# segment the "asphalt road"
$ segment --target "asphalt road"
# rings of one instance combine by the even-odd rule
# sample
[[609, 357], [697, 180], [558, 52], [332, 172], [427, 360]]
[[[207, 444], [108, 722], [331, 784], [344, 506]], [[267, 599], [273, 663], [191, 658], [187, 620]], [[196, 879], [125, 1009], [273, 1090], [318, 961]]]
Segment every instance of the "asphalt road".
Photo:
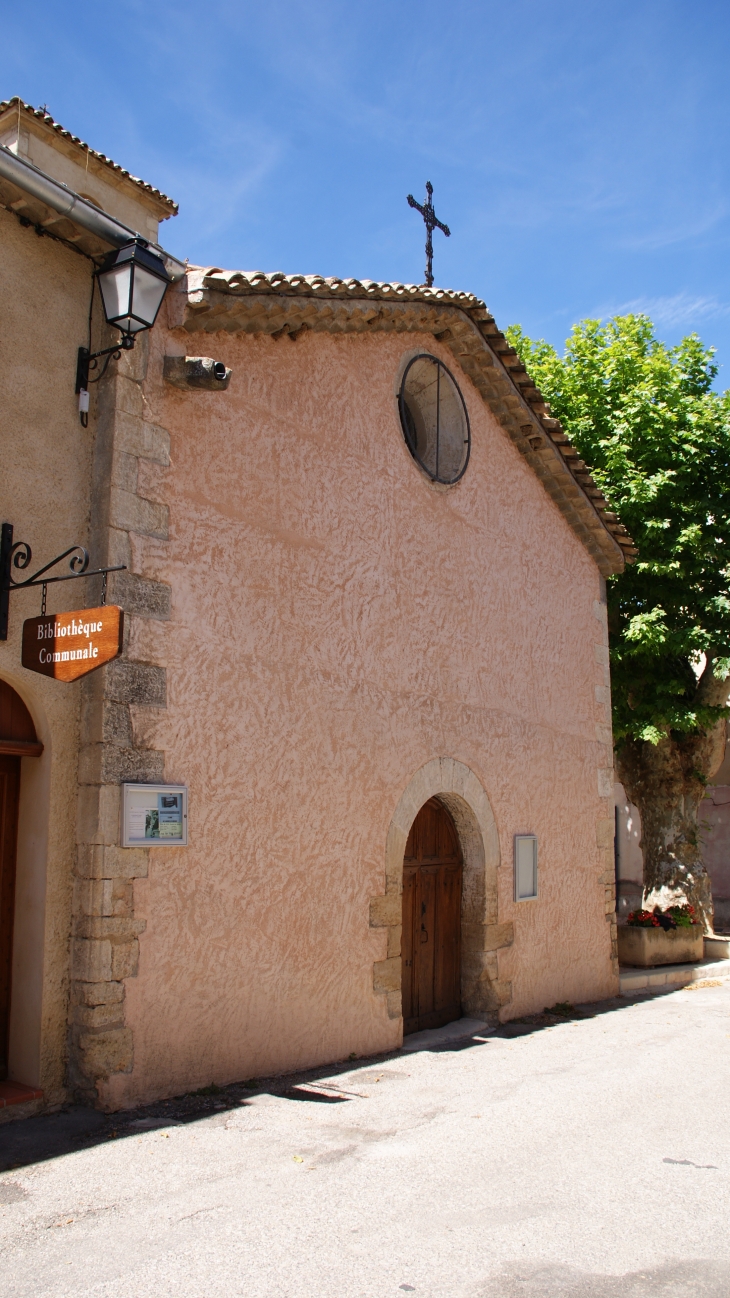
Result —
[[730, 982], [590, 1008], [590, 1015], [563, 1020], [556, 1015], [451, 1048], [355, 1062], [328, 1071], [188, 1098], [112, 1118], [77, 1110], [0, 1127], [0, 1291], [4, 1298], [92, 1295], [96, 1298], [337, 1298], [517, 1298], [729, 1298], [730, 1283]]

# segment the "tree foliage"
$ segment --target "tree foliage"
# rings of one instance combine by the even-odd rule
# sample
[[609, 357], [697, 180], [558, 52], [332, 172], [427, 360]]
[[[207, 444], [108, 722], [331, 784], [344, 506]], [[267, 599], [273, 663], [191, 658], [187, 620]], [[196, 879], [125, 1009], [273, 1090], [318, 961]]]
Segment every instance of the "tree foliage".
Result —
[[[711, 389], [717, 371], [712, 352], [692, 333], [671, 349], [658, 340], [647, 316], [629, 315], [602, 322], [587, 320], [574, 327], [562, 358], [547, 342], [530, 340], [517, 325], [507, 330], [509, 339], [639, 548], [638, 561], [608, 583], [615, 741], [656, 744], [670, 736], [676, 739], [709, 730], [723, 714], [726, 691], [706, 688], [727, 678], [730, 667], [730, 395]], [[707, 666], [697, 682], [703, 654]]]

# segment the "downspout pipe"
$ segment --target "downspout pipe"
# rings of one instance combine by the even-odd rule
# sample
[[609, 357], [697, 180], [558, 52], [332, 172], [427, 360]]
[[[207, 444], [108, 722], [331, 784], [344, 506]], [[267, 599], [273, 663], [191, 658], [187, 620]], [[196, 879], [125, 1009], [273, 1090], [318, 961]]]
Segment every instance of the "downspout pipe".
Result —
[[115, 247], [120, 247], [133, 238], [140, 238], [163, 259], [169, 276], [173, 282], [182, 278], [185, 273], [185, 265], [159, 246], [96, 207], [61, 182], [54, 180], [34, 165], [18, 157], [7, 146], [0, 146], [0, 176], [91, 233]]

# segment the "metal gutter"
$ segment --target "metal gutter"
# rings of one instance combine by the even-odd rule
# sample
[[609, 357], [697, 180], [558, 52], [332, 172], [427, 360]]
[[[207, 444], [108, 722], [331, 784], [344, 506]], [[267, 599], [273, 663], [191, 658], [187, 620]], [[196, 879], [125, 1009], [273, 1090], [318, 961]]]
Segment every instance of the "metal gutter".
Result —
[[146, 239], [136, 231], [113, 218], [77, 194], [64, 184], [51, 178], [33, 164], [18, 157], [8, 147], [0, 145], [0, 175], [24, 191], [102, 240], [116, 247], [120, 247], [132, 238], [141, 238], [164, 260], [167, 271], [173, 281], [180, 280], [185, 273], [185, 265], [158, 245]]

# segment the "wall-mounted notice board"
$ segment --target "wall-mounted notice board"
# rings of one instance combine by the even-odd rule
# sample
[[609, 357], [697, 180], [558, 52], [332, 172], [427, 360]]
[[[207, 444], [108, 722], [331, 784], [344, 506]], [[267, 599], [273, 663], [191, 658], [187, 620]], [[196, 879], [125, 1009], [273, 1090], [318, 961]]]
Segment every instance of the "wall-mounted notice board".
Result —
[[123, 787], [122, 810], [122, 847], [187, 846], [187, 786], [131, 784], [124, 783]]

